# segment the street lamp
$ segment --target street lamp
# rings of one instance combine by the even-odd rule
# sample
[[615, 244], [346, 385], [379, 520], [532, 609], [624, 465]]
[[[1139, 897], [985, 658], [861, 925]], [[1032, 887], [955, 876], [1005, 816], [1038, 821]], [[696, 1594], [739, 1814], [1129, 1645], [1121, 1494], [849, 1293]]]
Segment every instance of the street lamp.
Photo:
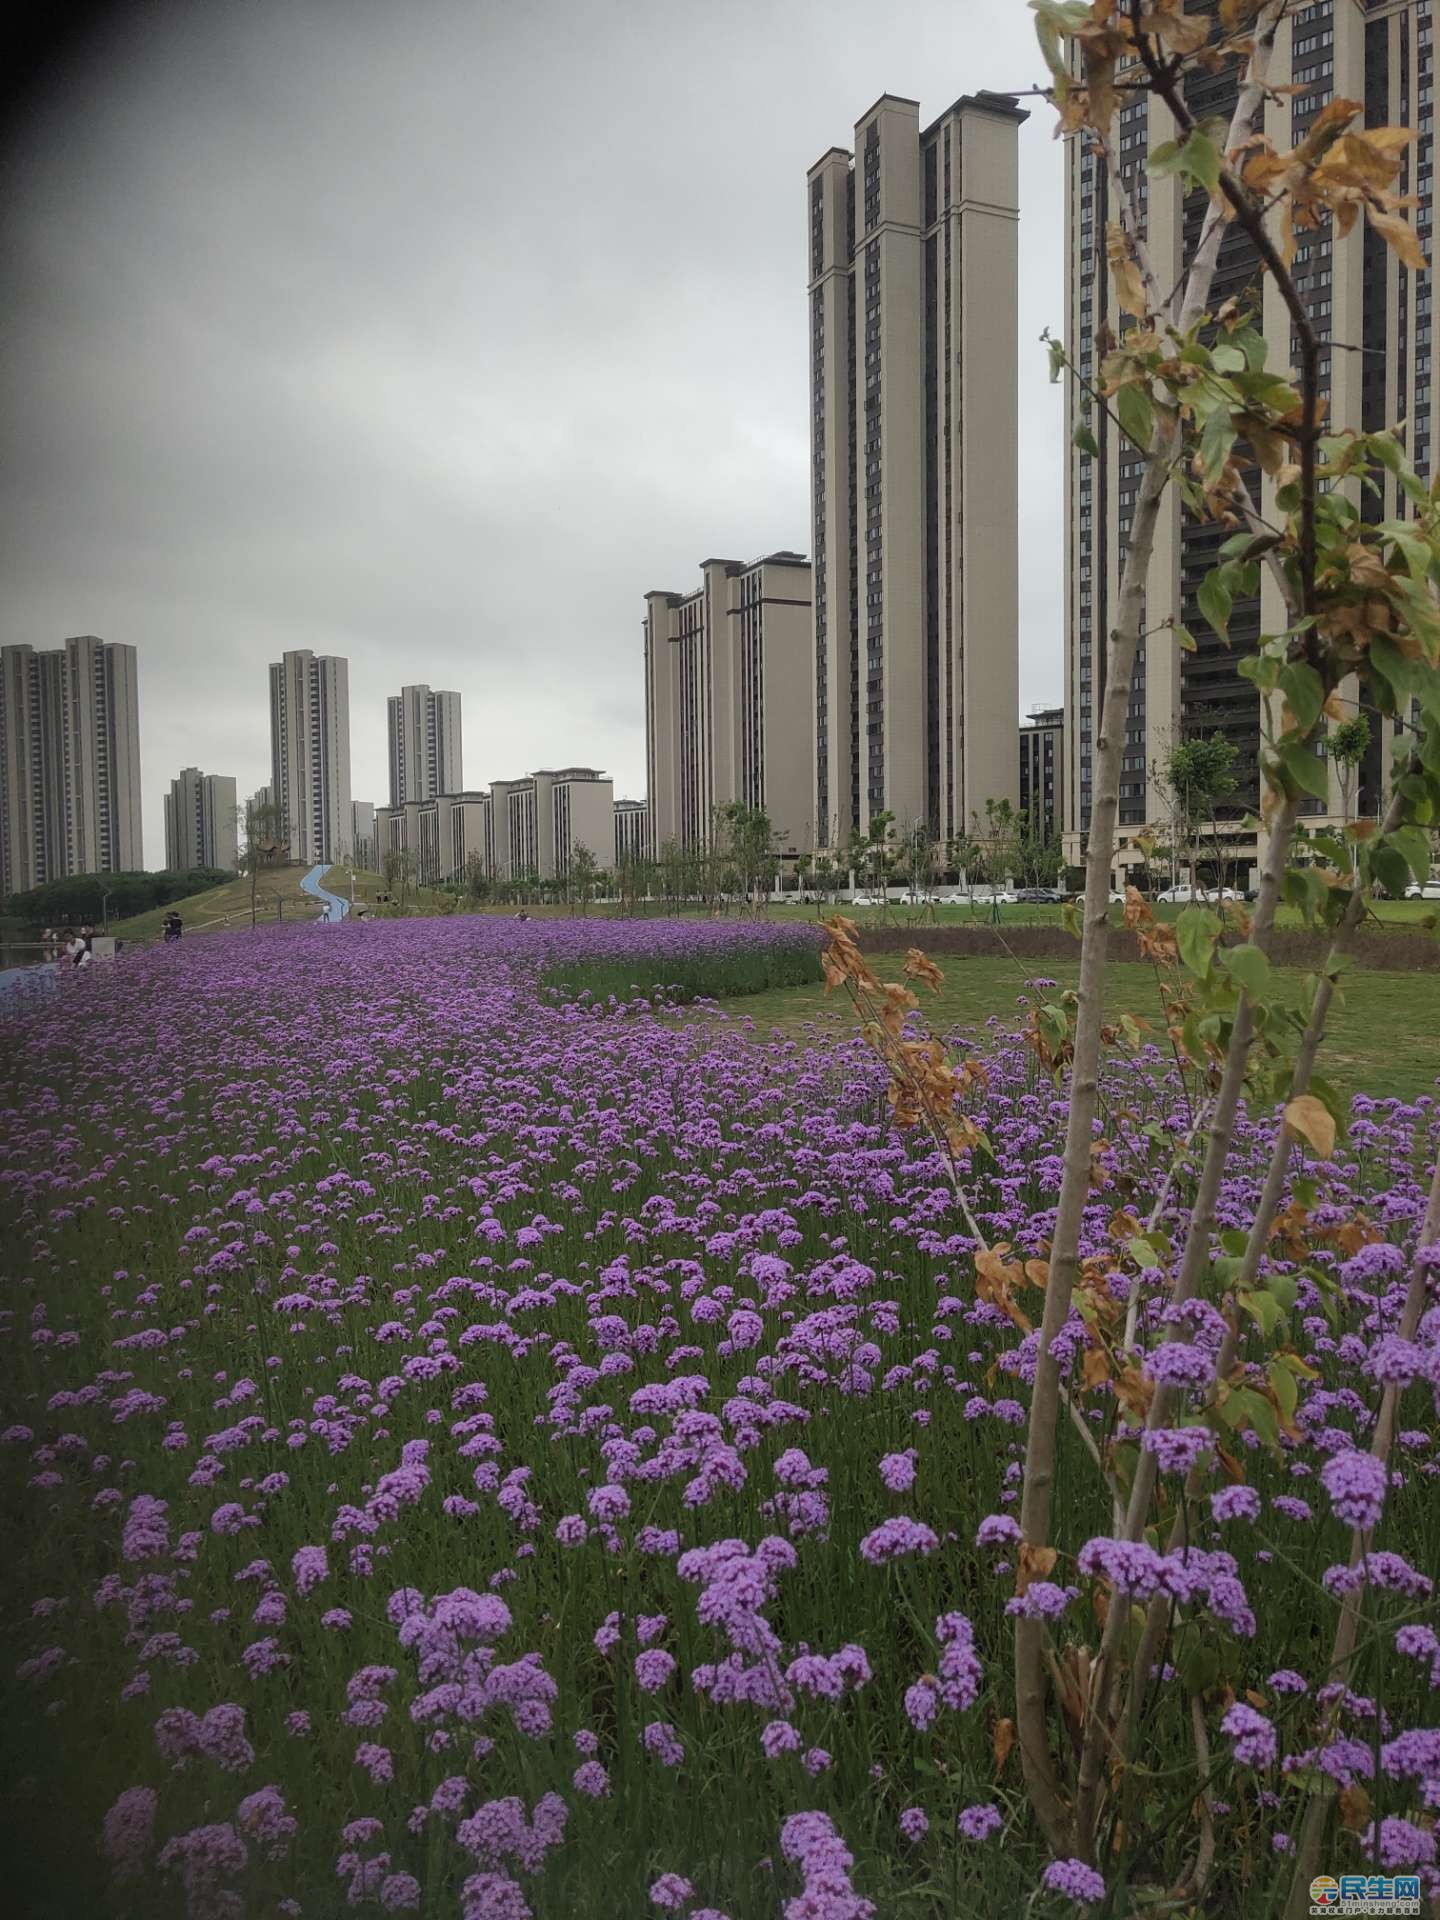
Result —
[[112, 894], [112, 890], [102, 886], [101, 890], [102, 906], [102, 933], [108, 932], [108, 902]]

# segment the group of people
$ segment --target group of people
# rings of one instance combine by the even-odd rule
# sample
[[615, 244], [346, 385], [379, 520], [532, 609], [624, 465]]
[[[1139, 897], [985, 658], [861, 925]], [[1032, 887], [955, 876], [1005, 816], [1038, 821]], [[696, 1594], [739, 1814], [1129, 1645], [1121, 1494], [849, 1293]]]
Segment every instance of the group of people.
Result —
[[[92, 965], [96, 957], [94, 947], [97, 934], [93, 924], [85, 923], [78, 931], [68, 926], [61, 931], [46, 927], [42, 934], [42, 948], [45, 958], [65, 967], [83, 968]], [[178, 942], [183, 932], [183, 921], [178, 912], [172, 909], [162, 921], [162, 938], [167, 945]], [[102, 959], [110, 954], [119, 942], [108, 942], [102, 949]]]
[[68, 927], [59, 933], [50, 928], [43, 929], [42, 942], [46, 957], [56, 960], [62, 966], [83, 967], [93, 963], [93, 942], [96, 934], [93, 925], [87, 924], [78, 931]]

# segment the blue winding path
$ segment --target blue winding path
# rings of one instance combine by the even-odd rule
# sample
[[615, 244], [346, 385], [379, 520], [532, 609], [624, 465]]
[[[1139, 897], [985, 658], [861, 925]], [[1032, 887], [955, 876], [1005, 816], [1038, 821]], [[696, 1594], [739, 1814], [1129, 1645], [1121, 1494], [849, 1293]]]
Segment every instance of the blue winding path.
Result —
[[302, 891], [321, 901], [325, 905], [324, 923], [337, 924], [349, 913], [349, 901], [327, 891], [320, 883], [323, 878], [331, 869], [328, 863], [316, 864], [300, 881]]

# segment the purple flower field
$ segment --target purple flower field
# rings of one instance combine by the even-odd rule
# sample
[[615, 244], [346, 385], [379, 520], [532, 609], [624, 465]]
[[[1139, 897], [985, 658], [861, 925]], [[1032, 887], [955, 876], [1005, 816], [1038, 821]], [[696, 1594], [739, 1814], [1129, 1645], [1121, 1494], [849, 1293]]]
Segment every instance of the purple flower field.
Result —
[[[1172, 1512], [1192, 1467], [1207, 1475], [1186, 1551], [1112, 1540], [1110, 1496], [1068, 1422], [1058, 1456], [1059, 1560], [1017, 1583], [1018, 1493], [1041, 1292], [979, 1296], [973, 1241], [929, 1138], [891, 1127], [883, 1065], [865, 1045], [766, 1039], [742, 1015], [656, 1010], [657, 986], [754, 969], [758, 942], [796, 951], [805, 930], [466, 919], [220, 935], [95, 969], [0, 1022], [8, 1065], [3, 1146], [5, 1618], [9, 1713], [7, 1872], [26, 1916], [456, 1915], [456, 1920], [681, 1915], [691, 1920], [930, 1920], [961, 1913], [1132, 1911], [1103, 1872], [1049, 1856], [1028, 1816], [1012, 1739], [1014, 1613], [1046, 1623], [1059, 1699], [1107, 1608], [1170, 1595], [1175, 1611], [1143, 1761], [1174, 1808], [1173, 1850], [1132, 1864], [1135, 1885], [1178, 1873], [1198, 1782], [1181, 1690], [1200, 1702], [1221, 1863], [1206, 1912], [1275, 1912], [1306, 1796], [1333, 1780], [1347, 1790], [1329, 1869], [1416, 1872], [1433, 1893], [1440, 1791], [1439, 1294], [1410, 1342], [1393, 1334], [1440, 1132], [1434, 1101], [1361, 1100], [1319, 1192], [1302, 1162], [1267, 1273], [1287, 1323], [1294, 1405], [1216, 1437], [1192, 1419], [1225, 1324], [1206, 1300], [1173, 1325], [1138, 1225], [1192, 1116], [1158, 1052], [1110, 1066], [1086, 1240], [1121, 1322], [1133, 1303], [1133, 1391], [1164, 1382], [1193, 1397], [1185, 1420], [1148, 1438]], [[1016, 1264], [1045, 1257], [1066, 1101], [1008, 1028], [985, 1043], [986, 1086], [963, 1096], [986, 1137], [966, 1175], [977, 1222]], [[1078, 1311], [1062, 1338], [1078, 1419], [1116, 1470], [1135, 1449], [1113, 1379], [1085, 1371], [1092, 1334]], [[1326, 1689], [1324, 1664], [1341, 1595], [1364, 1590], [1356, 1691]], [[1248, 1224], [1274, 1123], [1257, 1115], [1219, 1226]], [[1364, 1453], [1381, 1388], [1406, 1385], [1389, 1472]], [[642, 1008], [560, 996], [554, 982], [629, 974]], [[1260, 1400], [1277, 1346], [1240, 1349]], [[1375, 1527], [1367, 1560], [1347, 1565], [1351, 1525]]]

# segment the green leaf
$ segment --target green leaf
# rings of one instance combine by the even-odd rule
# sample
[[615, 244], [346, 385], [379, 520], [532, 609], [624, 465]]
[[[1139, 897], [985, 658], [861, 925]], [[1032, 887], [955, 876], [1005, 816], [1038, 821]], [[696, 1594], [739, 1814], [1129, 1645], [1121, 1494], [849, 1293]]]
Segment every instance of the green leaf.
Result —
[[1267, 1289], [1276, 1299], [1283, 1311], [1288, 1312], [1293, 1308], [1297, 1294], [1296, 1280], [1292, 1274], [1278, 1272], [1271, 1275], [1266, 1282]]
[[1088, 423], [1082, 421], [1075, 429], [1073, 436], [1073, 443], [1077, 449], [1093, 457], [1100, 457], [1100, 447], [1095, 435]]
[[1245, 370], [1248, 363], [1244, 352], [1238, 345], [1224, 344], [1216, 347], [1212, 355], [1212, 363], [1217, 370], [1225, 372], [1240, 372]]
[[1286, 1421], [1292, 1421], [1298, 1401], [1298, 1385], [1294, 1374], [1277, 1359], [1272, 1361], [1267, 1369], [1267, 1376], [1281, 1411]]
[[1213, 195], [1219, 187], [1221, 156], [1215, 144], [1197, 126], [1190, 134], [1184, 144], [1179, 156], [1180, 169]]
[[1201, 613], [1219, 637], [1228, 644], [1228, 623], [1233, 603], [1229, 588], [1222, 576], [1221, 569], [1215, 568], [1206, 575], [1199, 588], [1197, 598]]
[[1325, 693], [1323, 684], [1316, 670], [1300, 661], [1283, 666], [1279, 675], [1279, 684], [1301, 728], [1308, 733], [1322, 712]]
[[1240, 1306], [1253, 1317], [1265, 1338], [1269, 1339], [1280, 1320], [1281, 1311], [1278, 1303], [1268, 1291], [1255, 1292], [1243, 1292], [1238, 1295]]
[[1232, 1393], [1230, 1404], [1238, 1403], [1236, 1424], [1242, 1422], [1251, 1428], [1262, 1442], [1272, 1448], [1279, 1448], [1279, 1425], [1275, 1409], [1267, 1399], [1251, 1389], [1241, 1389]]
[[1179, 1675], [1186, 1691], [1191, 1694], [1204, 1694], [1219, 1680], [1220, 1660], [1218, 1650], [1209, 1640], [1197, 1638], [1178, 1662]]
[[1212, 965], [1215, 943], [1220, 931], [1219, 917], [1208, 909], [1188, 907], [1180, 915], [1177, 922], [1177, 941], [1182, 962], [1189, 972], [1201, 980], [1207, 976]]
[[1127, 1250], [1138, 1268], [1143, 1270], [1160, 1268], [1163, 1264], [1161, 1257], [1149, 1240], [1141, 1236], [1134, 1236], [1127, 1243]]
[[1419, 826], [1407, 825], [1396, 829], [1386, 836], [1387, 843], [1398, 850], [1407, 862], [1417, 882], [1423, 883], [1429, 878], [1430, 862], [1430, 846], [1429, 837]]
[[1153, 431], [1154, 407], [1148, 386], [1143, 382], [1134, 382], [1120, 388], [1115, 397], [1117, 413], [1122, 428], [1130, 439], [1143, 451], [1149, 451]]
[[1063, 342], [1051, 337], [1047, 342], [1050, 380], [1052, 384], [1059, 381], [1066, 368], [1066, 352]]
[[1253, 1001], [1260, 999], [1270, 984], [1270, 963], [1263, 951], [1252, 943], [1246, 943], [1236, 947], [1222, 950], [1220, 956], [1222, 964], [1244, 989]]
[[1410, 876], [1409, 863], [1399, 849], [1388, 842], [1369, 848], [1369, 864], [1372, 875], [1383, 886], [1390, 899], [1402, 899]]
[[1193, 653], [1197, 652], [1197, 643], [1195, 637], [1188, 627], [1177, 621], [1173, 626], [1173, 630], [1176, 641], [1182, 652]]
[[1150, 151], [1147, 162], [1148, 172], [1158, 176], [1173, 174], [1179, 169], [1182, 150], [1179, 142], [1172, 140], [1157, 145]]
[[1285, 773], [1300, 791], [1322, 800], [1329, 798], [1328, 769], [1316, 754], [1298, 742], [1279, 745], [1278, 756]]
[[1202, 476], [1208, 484], [1219, 478], [1225, 467], [1236, 438], [1229, 404], [1222, 404], [1215, 407], [1206, 419], [1199, 446], [1199, 457]]
[[1227, 1254], [1234, 1256], [1242, 1256], [1248, 1243], [1248, 1235], [1242, 1228], [1224, 1229], [1219, 1236], [1220, 1243]]

